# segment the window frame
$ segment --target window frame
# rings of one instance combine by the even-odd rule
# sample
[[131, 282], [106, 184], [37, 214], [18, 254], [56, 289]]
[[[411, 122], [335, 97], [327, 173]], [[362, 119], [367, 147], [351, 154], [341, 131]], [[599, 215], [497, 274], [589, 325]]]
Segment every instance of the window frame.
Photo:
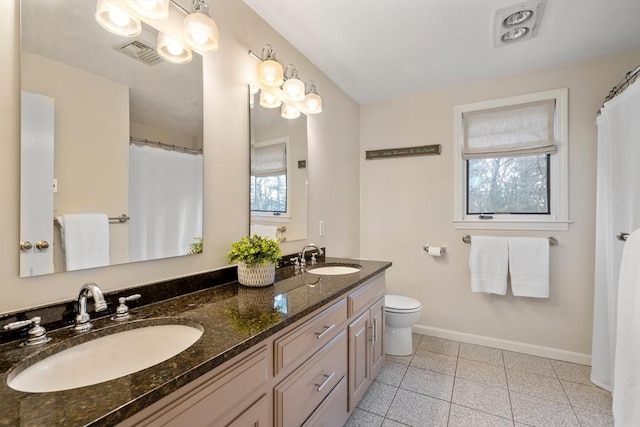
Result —
[[[453, 223], [455, 229], [482, 230], [500, 229], [509, 230], [568, 230], [570, 222], [568, 216], [568, 88], [552, 90], [461, 105], [454, 107], [454, 138], [453, 151], [454, 173], [454, 216]], [[467, 169], [466, 160], [462, 158], [463, 137], [463, 113], [540, 101], [554, 99], [556, 107], [555, 124], [556, 152], [550, 155], [549, 164], [549, 195], [550, 214], [500, 214], [492, 215], [492, 219], [480, 219], [478, 215], [467, 215]]]
[[[283, 137], [264, 141], [256, 142], [255, 141], [254, 146], [265, 146], [281, 144], [285, 144], [286, 156], [286, 181], [287, 193], [286, 198], [287, 200], [286, 213], [274, 213], [274, 211], [257, 211], [251, 210], [251, 200], [250, 203], [250, 214], [251, 218], [257, 220], [265, 222], [290, 222], [291, 218], [291, 191], [290, 172], [291, 168], [290, 153], [290, 141], [289, 137]], [[250, 180], [252, 175], [250, 172]]]

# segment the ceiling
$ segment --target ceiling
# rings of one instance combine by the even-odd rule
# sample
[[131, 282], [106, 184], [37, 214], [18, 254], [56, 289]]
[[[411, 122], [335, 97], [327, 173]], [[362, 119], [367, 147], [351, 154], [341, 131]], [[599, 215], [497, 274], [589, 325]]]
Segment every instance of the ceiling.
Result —
[[[640, 50], [640, 0], [547, 0], [537, 37], [500, 47], [493, 47], [493, 30], [495, 11], [508, 6], [517, 5], [518, 1], [486, 0], [244, 0], [248, 5], [358, 103], [365, 104], [485, 79], [517, 74], [629, 51]], [[267, 40], [277, 51], [278, 46]]]

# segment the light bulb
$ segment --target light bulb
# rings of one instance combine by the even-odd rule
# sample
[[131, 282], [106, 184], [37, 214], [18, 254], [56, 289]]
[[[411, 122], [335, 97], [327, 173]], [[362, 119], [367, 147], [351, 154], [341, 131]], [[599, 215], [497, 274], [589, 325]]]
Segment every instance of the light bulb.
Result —
[[305, 97], [304, 104], [305, 112], [309, 114], [316, 114], [322, 112], [322, 98], [316, 93], [308, 93]]
[[153, 10], [154, 8], [157, 4], [156, 0], [137, 0], [137, 4], [142, 8], [148, 10]]
[[305, 97], [305, 87], [304, 83], [300, 80], [296, 78], [290, 78], [285, 81], [283, 86], [283, 90], [285, 95], [289, 100], [294, 102], [298, 102], [302, 101]]
[[119, 27], [125, 27], [130, 23], [130, 18], [128, 14], [122, 10], [118, 8], [114, 8], [109, 11], [109, 18], [111, 22], [115, 25]]
[[260, 63], [257, 70], [258, 78], [259, 82], [267, 86], [274, 87], [278, 87], [282, 85], [284, 80], [282, 67], [277, 61], [273, 60], [267, 60]]
[[190, 62], [192, 59], [192, 52], [178, 41], [162, 32], [159, 32], [157, 42], [157, 52], [162, 58], [169, 62], [183, 64]]
[[209, 16], [198, 12], [193, 12], [186, 16], [183, 23], [184, 40], [187, 45], [198, 52], [215, 52], [218, 48], [218, 44], [219, 32], [216, 24]]

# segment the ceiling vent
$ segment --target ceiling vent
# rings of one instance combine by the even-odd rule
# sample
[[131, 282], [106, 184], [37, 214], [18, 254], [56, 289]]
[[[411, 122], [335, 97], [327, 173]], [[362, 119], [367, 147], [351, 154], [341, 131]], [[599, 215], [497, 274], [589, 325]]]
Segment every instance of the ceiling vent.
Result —
[[141, 40], [134, 40], [116, 48], [116, 50], [147, 65], [155, 65], [162, 61], [155, 48], [150, 46]]
[[494, 25], [494, 47], [499, 47], [509, 45], [515, 42], [532, 38], [537, 34], [542, 17], [545, 5], [545, 0], [526, 0], [515, 5], [496, 10]]

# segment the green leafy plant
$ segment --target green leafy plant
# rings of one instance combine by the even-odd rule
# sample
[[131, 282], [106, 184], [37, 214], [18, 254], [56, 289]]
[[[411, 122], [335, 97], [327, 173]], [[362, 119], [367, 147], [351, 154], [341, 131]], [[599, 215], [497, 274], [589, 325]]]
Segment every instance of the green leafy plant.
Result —
[[250, 265], [269, 263], [277, 264], [282, 255], [278, 241], [267, 237], [262, 237], [256, 234], [252, 236], [247, 236], [238, 241], [232, 243], [230, 252], [226, 256], [230, 262], [243, 262]]
[[202, 253], [203, 245], [203, 241], [202, 237], [198, 237], [194, 238], [195, 242], [194, 242], [189, 245], [190, 249], [189, 254], [195, 254]]

